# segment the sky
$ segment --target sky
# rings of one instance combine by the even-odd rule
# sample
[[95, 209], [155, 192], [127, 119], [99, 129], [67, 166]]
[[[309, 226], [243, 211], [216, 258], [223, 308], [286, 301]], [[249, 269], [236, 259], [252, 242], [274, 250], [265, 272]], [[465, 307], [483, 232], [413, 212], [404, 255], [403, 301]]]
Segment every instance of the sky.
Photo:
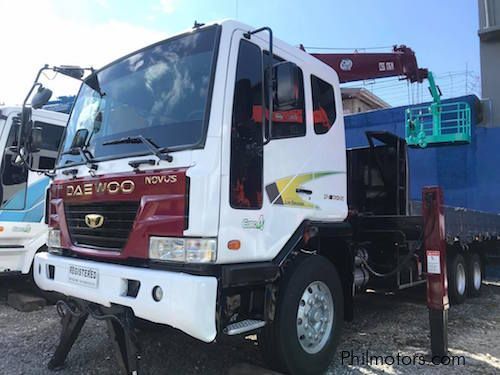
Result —
[[[466, 91], [479, 91], [479, 64], [478, 13], [476, 0], [358, 0], [254, 0], [250, 1], [236, 0], [203, 1], [199, 0], [86, 0], [0, 0], [0, 57], [0, 103], [13, 104], [21, 103], [30, 87], [37, 71], [43, 64], [58, 65], [68, 64], [99, 67], [125, 54], [192, 27], [194, 21], [207, 22], [230, 18], [239, 20], [255, 27], [270, 26], [277, 37], [293, 45], [302, 44], [307, 47], [356, 48], [361, 52], [374, 47], [389, 47], [395, 44], [404, 44], [415, 50], [419, 65], [433, 70], [446, 96], [458, 95]], [[405, 83], [391, 79], [374, 82], [364, 82], [364, 87], [371, 89], [391, 104], [398, 105], [416, 97], [425, 99], [426, 88], [421, 85], [408, 91]], [[46, 78], [48, 88], [51, 84], [62, 89], [54, 95], [77, 93], [78, 84], [59, 77], [50, 82], [49, 74]]]

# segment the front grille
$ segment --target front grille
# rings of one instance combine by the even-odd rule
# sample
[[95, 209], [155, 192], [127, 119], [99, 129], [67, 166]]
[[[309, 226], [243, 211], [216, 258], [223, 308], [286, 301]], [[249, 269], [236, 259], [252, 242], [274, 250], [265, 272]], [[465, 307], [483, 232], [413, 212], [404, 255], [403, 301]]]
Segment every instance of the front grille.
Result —
[[[102, 203], [87, 203], [83, 205], [78, 204], [66, 204], [65, 209], [66, 219], [70, 235], [73, 243], [78, 245], [94, 247], [117, 251], [122, 250], [126, 243], [138, 210], [139, 202], [104, 202]], [[102, 226], [95, 228], [91, 228], [86, 224], [85, 217], [89, 214], [98, 214], [103, 216], [104, 220]]]

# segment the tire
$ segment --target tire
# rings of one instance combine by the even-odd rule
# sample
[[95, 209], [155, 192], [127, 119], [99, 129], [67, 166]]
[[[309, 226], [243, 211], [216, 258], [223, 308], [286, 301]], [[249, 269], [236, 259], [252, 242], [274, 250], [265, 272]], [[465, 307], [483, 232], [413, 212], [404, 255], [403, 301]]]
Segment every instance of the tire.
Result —
[[332, 360], [340, 337], [343, 323], [344, 304], [342, 284], [334, 265], [322, 256], [310, 255], [300, 257], [291, 267], [280, 282], [274, 323], [266, 326], [259, 335], [259, 342], [265, 361], [275, 370], [286, 373], [297, 374], [319, 374], [325, 372]]
[[461, 304], [466, 300], [468, 282], [467, 281], [467, 270], [466, 263], [463, 256], [458, 253], [453, 255], [449, 261], [448, 265], [447, 275], [448, 273], [448, 288], [450, 300], [451, 303], [456, 305]]
[[469, 296], [474, 297], [478, 297], [481, 293], [481, 289], [483, 276], [482, 269], [483, 271], [482, 262], [480, 256], [476, 253], [472, 253], [469, 257], [467, 264], [468, 288], [468, 292]]

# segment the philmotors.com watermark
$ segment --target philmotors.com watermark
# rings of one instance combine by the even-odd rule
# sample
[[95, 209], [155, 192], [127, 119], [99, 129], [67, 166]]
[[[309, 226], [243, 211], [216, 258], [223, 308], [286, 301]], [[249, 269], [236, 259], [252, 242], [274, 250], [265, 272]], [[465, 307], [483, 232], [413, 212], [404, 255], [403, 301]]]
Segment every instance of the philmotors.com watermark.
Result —
[[465, 356], [431, 356], [421, 353], [415, 353], [411, 355], [399, 353], [388, 355], [376, 355], [372, 354], [367, 350], [361, 353], [352, 351], [341, 351], [340, 354], [341, 365], [358, 366], [379, 366], [386, 365], [390, 366], [397, 365], [411, 366], [432, 364], [436, 365], [455, 366], [465, 366]]

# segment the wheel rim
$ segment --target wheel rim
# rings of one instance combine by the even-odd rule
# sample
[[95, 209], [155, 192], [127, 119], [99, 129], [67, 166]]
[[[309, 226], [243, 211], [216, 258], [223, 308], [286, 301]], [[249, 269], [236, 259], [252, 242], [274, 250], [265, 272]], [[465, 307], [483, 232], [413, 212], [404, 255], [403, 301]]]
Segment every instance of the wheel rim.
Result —
[[473, 263], [473, 282], [475, 290], [479, 290], [481, 286], [481, 268], [479, 262], [477, 262], [477, 261]]
[[463, 295], [465, 291], [466, 282], [465, 269], [462, 263], [458, 263], [457, 265], [456, 274], [456, 281], [457, 291], [459, 295]]
[[310, 354], [314, 354], [322, 350], [325, 346], [330, 336], [333, 327], [334, 309], [333, 297], [327, 285], [320, 281], [314, 281], [307, 286], [299, 302], [296, 325], [297, 325], [297, 335], [300, 344], [305, 351]]

